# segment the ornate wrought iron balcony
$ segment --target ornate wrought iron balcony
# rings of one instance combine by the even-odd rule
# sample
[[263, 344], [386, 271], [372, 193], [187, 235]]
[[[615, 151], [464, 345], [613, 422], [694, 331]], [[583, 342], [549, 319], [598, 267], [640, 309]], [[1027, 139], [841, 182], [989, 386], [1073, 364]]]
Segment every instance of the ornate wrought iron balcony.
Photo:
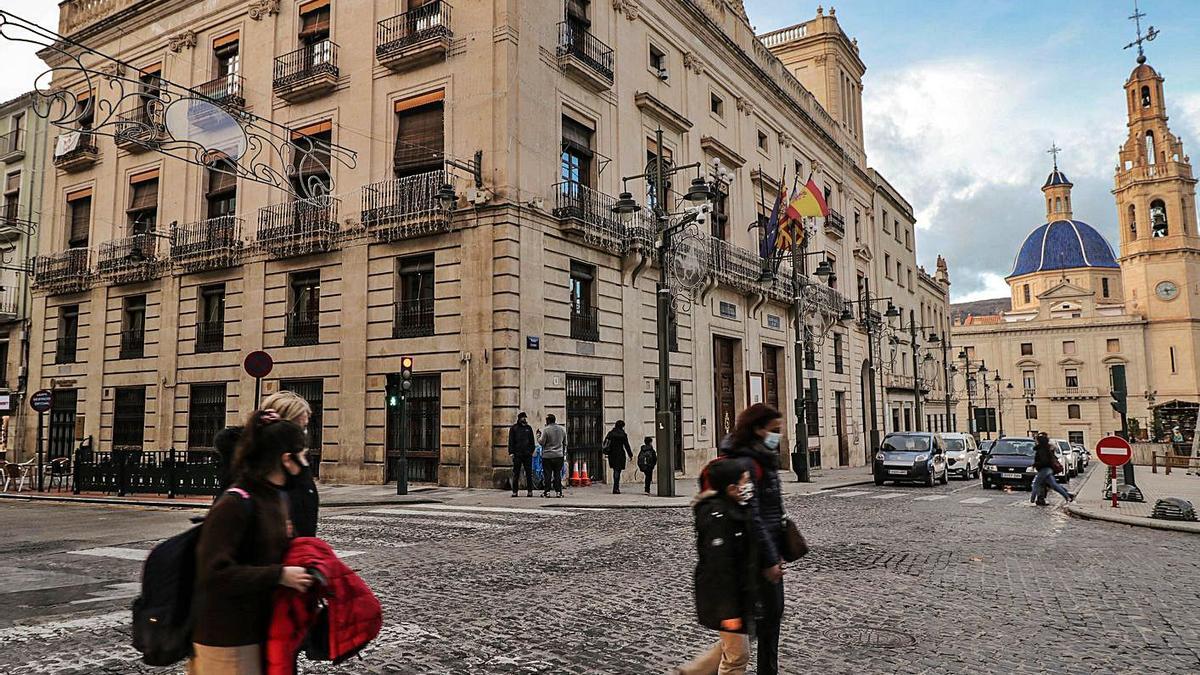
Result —
[[304, 101], [324, 95], [332, 91], [336, 86], [340, 71], [337, 64], [338, 46], [329, 39], [306, 46], [274, 59], [273, 84], [276, 95], [290, 102]]
[[118, 114], [114, 140], [117, 146], [133, 152], [138, 152], [157, 148], [160, 143], [168, 139], [167, 131], [161, 114], [148, 108], [147, 104], [142, 103], [130, 109]]
[[239, 75], [226, 75], [212, 80], [196, 87], [196, 91], [223, 106], [235, 108], [241, 108], [245, 106], [245, 100], [243, 90], [243, 77]]
[[222, 216], [198, 222], [182, 225], [173, 225], [170, 234], [170, 255], [173, 262], [184, 272], [195, 272], [232, 267], [240, 264], [244, 250], [244, 243], [241, 237], [242, 219], [235, 216]]
[[606, 251], [624, 254], [629, 248], [627, 228], [611, 210], [616, 198], [576, 182], [566, 181], [554, 185], [555, 201], [553, 215], [563, 221], [564, 234], [581, 238], [589, 245]]
[[19, 160], [24, 157], [25, 137], [25, 130], [17, 129], [6, 134], [0, 135], [0, 160], [7, 162], [14, 162]]
[[259, 221], [257, 237], [258, 245], [275, 258], [286, 258], [330, 251], [337, 247], [340, 229], [337, 219], [340, 200], [329, 195], [307, 199], [300, 199], [261, 208], [259, 212]]
[[34, 286], [53, 294], [71, 293], [86, 290], [91, 286], [93, 275], [90, 265], [90, 250], [85, 248], [75, 248], [39, 257], [34, 259]]
[[614, 80], [613, 74], [614, 56], [613, 50], [582, 26], [569, 21], [558, 23], [559, 37], [557, 52], [560, 66], [564, 71], [582, 84], [597, 91], [603, 91], [611, 88]]
[[831, 233], [840, 238], [844, 237], [845, 233], [845, 223], [843, 215], [834, 209], [830, 209], [829, 214], [825, 219], [825, 229], [827, 233]]
[[99, 159], [99, 152], [94, 134], [74, 131], [61, 134], [57, 137], [53, 162], [56, 167], [68, 172], [80, 171], [90, 167]]
[[395, 307], [395, 318], [393, 330], [393, 338], [407, 338], [434, 335], [434, 301], [432, 297], [398, 301]]
[[144, 281], [160, 276], [165, 266], [158, 254], [158, 234], [146, 233], [105, 242], [100, 246], [97, 271], [104, 279], [113, 284], [122, 284]]
[[440, 204], [437, 198], [438, 188], [448, 181], [444, 169], [406, 177], [376, 182], [363, 186], [361, 215], [363, 223], [373, 235], [382, 241], [397, 241], [450, 231], [450, 215]]
[[761, 280], [763, 269], [763, 259], [759, 254], [714, 237], [710, 239], [712, 268], [719, 283], [736, 289], [743, 292], [749, 292], [765, 289], [765, 283]]
[[319, 312], [299, 311], [290, 313], [287, 318], [285, 345], [290, 346], [315, 345], [319, 343]]
[[595, 342], [599, 340], [599, 331], [598, 310], [594, 307], [581, 307], [571, 306], [570, 324], [571, 338], [578, 340]]
[[451, 6], [440, 0], [435, 0], [407, 12], [378, 22], [376, 34], [376, 56], [380, 63], [394, 70], [403, 70], [418, 64], [445, 58], [452, 34], [450, 26]]

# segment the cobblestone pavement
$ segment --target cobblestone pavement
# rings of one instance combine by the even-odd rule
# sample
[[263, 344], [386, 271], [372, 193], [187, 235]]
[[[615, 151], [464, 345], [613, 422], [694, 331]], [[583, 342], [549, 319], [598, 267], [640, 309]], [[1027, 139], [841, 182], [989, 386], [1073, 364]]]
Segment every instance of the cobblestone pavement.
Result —
[[[1200, 671], [1200, 541], [1195, 536], [1072, 519], [1060, 507], [1030, 508], [1027, 494], [982, 490], [976, 482], [953, 481], [945, 487], [864, 486], [788, 498], [788, 509], [804, 526], [814, 552], [788, 570], [786, 615], [781, 648], [784, 673], [1194, 673]], [[321, 532], [373, 586], [386, 608], [384, 633], [361, 657], [338, 668], [302, 663], [304, 673], [662, 673], [707, 645], [715, 637], [693, 623], [690, 581], [693, 558], [690, 513], [685, 509], [589, 510], [537, 509], [543, 500], [519, 498], [508, 508], [481, 510], [432, 505], [324, 510]], [[0, 532], [20, 532], [0, 547], [0, 674], [175, 672], [141, 666], [129, 645], [128, 608], [144, 551], [160, 538], [187, 526], [187, 513], [57, 505], [0, 505]]]

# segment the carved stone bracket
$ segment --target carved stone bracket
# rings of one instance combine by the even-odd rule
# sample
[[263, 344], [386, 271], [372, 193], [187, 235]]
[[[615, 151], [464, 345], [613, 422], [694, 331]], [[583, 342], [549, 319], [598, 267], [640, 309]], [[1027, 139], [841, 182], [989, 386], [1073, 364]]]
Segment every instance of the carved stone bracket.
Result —
[[752, 115], [756, 109], [755, 104], [748, 99], [743, 97], [736, 97], [736, 106], [738, 110], [748, 116]]
[[125, 76], [125, 68], [123, 64], [118, 62], [115, 62], [108, 64], [100, 69], [102, 73], [111, 77], [119, 78]]
[[784, 148], [791, 148], [794, 144], [794, 140], [792, 136], [785, 131], [779, 133], [779, 144]]
[[703, 64], [699, 57], [691, 52], [684, 52], [682, 58], [683, 65], [686, 69], [694, 71], [698, 75], [702, 75], [705, 69]]
[[638, 18], [640, 10], [639, 4], [637, 0], [613, 0], [613, 9], [619, 14], [624, 14], [627, 19], [632, 21]]
[[268, 16], [278, 14], [280, 10], [280, 0], [252, 0], [248, 8], [248, 13], [251, 19], [258, 21]]
[[197, 43], [197, 34], [191, 30], [186, 30], [178, 34], [168, 38], [168, 46], [169, 50], [175, 53], [179, 53], [185, 48], [190, 49], [195, 47]]

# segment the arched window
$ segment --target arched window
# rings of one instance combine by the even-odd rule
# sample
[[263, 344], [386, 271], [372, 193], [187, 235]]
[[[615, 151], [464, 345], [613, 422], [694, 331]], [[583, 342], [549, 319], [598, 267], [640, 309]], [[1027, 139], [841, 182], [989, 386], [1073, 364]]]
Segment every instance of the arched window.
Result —
[[1047, 210], [1049, 213], [1052, 209], [1052, 202], [1051, 198], [1047, 197]]
[[1055, 211], [1060, 213], [1062, 205], [1061, 198], [1057, 197], [1055, 199]]
[[1187, 203], [1186, 198], [1180, 198], [1181, 216], [1182, 217], [1181, 224], [1181, 232], [1186, 235], [1188, 232], [1188, 224], [1190, 221], [1187, 208]]
[[1167, 236], [1169, 229], [1167, 215], [1164, 202], [1160, 199], [1156, 199], [1150, 203], [1150, 217], [1152, 229], [1152, 237], [1156, 238]]
[[1132, 238], [1136, 238], [1137, 234], [1136, 207], [1133, 203], [1128, 206], [1128, 220], [1127, 222]]
[[1147, 131], [1145, 136], [1147, 161], [1149, 165], [1154, 165], [1156, 161], [1155, 157], [1156, 155], [1154, 137], [1153, 131]]
[[1070, 202], [1070, 196], [1066, 195], [1064, 198], [1065, 209], [1069, 210], [1071, 209]]
[[1143, 86], [1141, 89], [1141, 103], [1143, 108], [1147, 108], [1151, 106], [1151, 99], [1150, 88], [1147, 86]]

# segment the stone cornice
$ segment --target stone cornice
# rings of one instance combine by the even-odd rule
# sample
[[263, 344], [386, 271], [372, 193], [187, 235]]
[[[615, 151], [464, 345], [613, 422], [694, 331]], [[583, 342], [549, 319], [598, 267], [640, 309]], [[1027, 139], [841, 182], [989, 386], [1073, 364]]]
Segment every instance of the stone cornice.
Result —
[[653, 117], [677, 133], [683, 133], [691, 129], [693, 123], [680, 113], [671, 108], [665, 103], [648, 92], [640, 91], [634, 95], [635, 105], [644, 112]]
[[1003, 323], [977, 326], [952, 326], [951, 335], [958, 336], [996, 337], [1002, 334], [1023, 335], [1031, 335], [1039, 333], [1067, 333], [1103, 331], [1110, 332], [1115, 328], [1143, 328], [1150, 323], [1140, 316], [1128, 315], [1111, 317], [1096, 317], [1089, 319], [1087, 325], [1081, 325], [1082, 319], [1055, 319], [1040, 321], [1007, 322]]
[[744, 165], [746, 160], [739, 154], [716, 138], [708, 135], [702, 135], [700, 143], [701, 149], [720, 158], [733, 168], [738, 168]]

